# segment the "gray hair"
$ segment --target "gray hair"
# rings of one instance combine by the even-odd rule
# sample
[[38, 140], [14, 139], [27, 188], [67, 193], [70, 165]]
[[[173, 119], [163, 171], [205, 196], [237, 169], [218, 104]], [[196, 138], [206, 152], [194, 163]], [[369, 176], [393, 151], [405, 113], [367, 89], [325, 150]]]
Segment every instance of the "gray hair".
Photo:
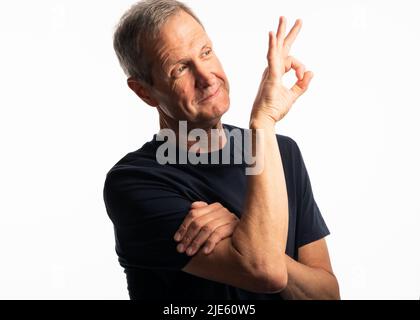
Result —
[[193, 17], [201, 26], [204, 26], [188, 6], [181, 2], [174, 0], [144, 0], [133, 5], [121, 18], [117, 26], [114, 34], [113, 43], [114, 48], [121, 66], [127, 76], [135, 78], [153, 86], [152, 73], [151, 75], [152, 58], [146, 49], [152, 45], [159, 35], [159, 31], [166, 21], [181, 10]]

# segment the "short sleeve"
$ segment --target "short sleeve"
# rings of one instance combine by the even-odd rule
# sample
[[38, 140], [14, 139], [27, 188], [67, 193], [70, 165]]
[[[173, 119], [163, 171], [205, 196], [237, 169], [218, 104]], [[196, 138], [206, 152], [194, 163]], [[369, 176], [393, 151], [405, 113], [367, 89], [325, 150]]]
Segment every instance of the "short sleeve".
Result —
[[296, 180], [297, 211], [296, 230], [296, 240], [298, 248], [305, 245], [320, 239], [330, 234], [329, 230], [324, 220], [316, 202], [313, 194], [310, 180], [301, 152], [297, 144], [293, 140], [293, 146], [294, 158], [296, 162], [296, 170], [295, 174]]
[[169, 184], [162, 182], [158, 174], [154, 173], [155, 167], [147, 170], [120, 168], [109, 172], [104, 185], [104, 200], [108, 214], [114, 225], [116, 248], [120, 264], [124, 267], [132, 267], [173, 270], [181, 270], [191, 258], [185, 254], [177, 252], [176, 248], [177, 242], [172, 238], [188, 213], [191, 202], [171, 188]]

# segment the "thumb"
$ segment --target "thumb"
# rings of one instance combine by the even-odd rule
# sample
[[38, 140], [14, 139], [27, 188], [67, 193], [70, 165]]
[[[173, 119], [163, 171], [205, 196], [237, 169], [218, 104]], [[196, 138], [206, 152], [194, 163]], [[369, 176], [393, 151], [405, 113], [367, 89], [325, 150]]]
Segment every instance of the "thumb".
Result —
[[299, 97], [306, 91], [309, 86], [309, 84], [314, 75], [313, 72], [309, 71], [306, 71], [304, 74], [303, 79], [296, 82], [291, 89], [292, 92], [295, 97], [295, 99]]

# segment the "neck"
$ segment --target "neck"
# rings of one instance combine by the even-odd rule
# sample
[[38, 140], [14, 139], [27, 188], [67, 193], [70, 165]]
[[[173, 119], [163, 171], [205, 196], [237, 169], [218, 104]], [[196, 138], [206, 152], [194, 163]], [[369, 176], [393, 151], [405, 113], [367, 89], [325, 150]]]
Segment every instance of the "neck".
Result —
[[[222, 123], [220, 118], [211, 123], [193, 123], [185, 121], [179, 121], [172, 119], [169, 120], [165, 117], [159, 116], [160, 124], [160, 129], [170, 129], [175, 133], [176, 139], [176, 143], [179, 148], [186, 148], [188, 151], [193, 152], [203, 153], [215, 151], [223, 148], [227, 140], [226, 135], [223, 129]], [[202, 129], [200, 130], [196, 130], [192, 132], [195, 129]]]

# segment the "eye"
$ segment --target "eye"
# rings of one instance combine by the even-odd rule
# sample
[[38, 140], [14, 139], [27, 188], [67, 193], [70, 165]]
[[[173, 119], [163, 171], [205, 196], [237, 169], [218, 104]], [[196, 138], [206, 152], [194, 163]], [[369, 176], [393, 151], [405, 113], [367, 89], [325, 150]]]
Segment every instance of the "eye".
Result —
[[209, 50], [206, 50], [203, 54], [206, 56], [210, 55], [212, 51], [212, 49], [207, 49]]
[[177, 73], [180, 73], [186, 69], [188, 67], [185, 65], [181, 65], [180, 67], [176, 69]]

